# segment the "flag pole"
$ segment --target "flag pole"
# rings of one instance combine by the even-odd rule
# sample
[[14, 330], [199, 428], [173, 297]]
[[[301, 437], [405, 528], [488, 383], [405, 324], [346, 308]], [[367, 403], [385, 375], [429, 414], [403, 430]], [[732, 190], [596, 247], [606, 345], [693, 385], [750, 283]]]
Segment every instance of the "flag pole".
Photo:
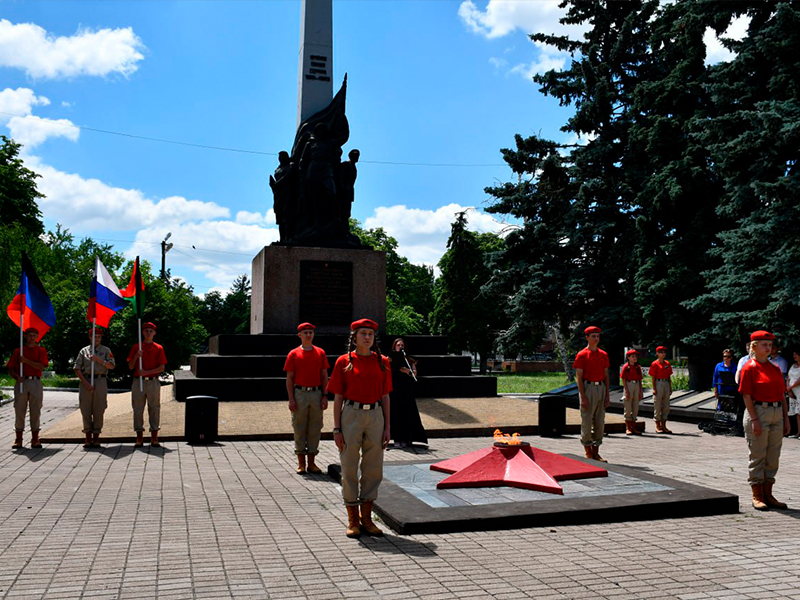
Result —
[[[143, 351], [142, 350], [142, 333], [141, 316], [138, 320], [139, 338], [139, 352]], [[143, 381], [141, 373], [142, 369], [142, 358], [140, 354], [139, 359], [139, 370], [140, 374], [139, 378], [140, 388], [140, 392], [144, 391], [143, 390]]]
[[24, 313], [21, 309], [20, 314], [20, 342], [19, 363], [20, 387], [20, 394], [24, 393], [24, 378], [22, 358], [23, 356], [23, 345], [24, 317]]
[[90, 345], [91, 378], [90, 380], [90, 384], [93, 388], [94, 382], [94, 357], [94, 345], [96, 325], [96, 317], [93, 317], [92, 322], [92, 335]]

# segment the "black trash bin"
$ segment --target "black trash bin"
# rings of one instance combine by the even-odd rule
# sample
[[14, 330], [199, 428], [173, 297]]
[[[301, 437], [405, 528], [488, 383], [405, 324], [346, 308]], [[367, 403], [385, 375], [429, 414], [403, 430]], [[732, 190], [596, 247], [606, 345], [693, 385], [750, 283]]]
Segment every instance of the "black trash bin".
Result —
[[549, 395], [544, 393], [539, 399], [539, 435], [542, 437], [559, 437], [564, 434], [566, 422], [566, 400], [564, 396], [556, 394]]
[[192, 445], [199, 444], [211, 444], [216, 441], [218, 434], [218, 412], [219, 402], [217, 397], [197, 395], [185, 398], [185, 438], [187, 443]]

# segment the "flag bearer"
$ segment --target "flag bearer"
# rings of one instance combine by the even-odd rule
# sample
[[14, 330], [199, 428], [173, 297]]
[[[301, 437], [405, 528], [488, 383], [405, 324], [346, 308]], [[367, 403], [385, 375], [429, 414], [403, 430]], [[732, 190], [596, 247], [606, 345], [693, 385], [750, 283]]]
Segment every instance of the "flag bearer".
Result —
[[[11, 448], [16, 449], [23, 447], [22, 437], [24, 429], [26, 412], [30, 411], [31, 448], [42, 448], [39, 440], [40, 424], [40, 418], [43, 401], [42, 373], [49, 363], [48, 352], [38, 344], [39, 330], [33, 327], [28, 327], [24, 332], [24, 345], [20, 354], [20, 348], [15, 348], [6, 366], [10, 375], [16, 380], [14, 391], [15, 425], [16, 438]], [[20, 377], [20, 362], [24, 367]]]
[[595, 326], [586, 327], [584, 331], [588, 346], [577, 353], [573, 366], [576, 370], [576, 377], [580, 401], [581, 427], [581, 442], [584, 447], [586, 457], [603, 462], [608, 462], [599, 455], [599, 447], [602, 443], [604, 435], [604, 429], [605, 409], [610, 405], [609, 386], [609, 358], [606, 352], [599, 348], [601, 329]]
[[103, 333], [103, 329], [96, 327], [92, 336], [92, 328], [88, 333], [90, 344], [81, 349], [74, 364], [74, 370], [80, 381], [79, 396], [79, 405], [83, 421], [83, 431], [85, 435], [84, 448], [100, 447], [99, 437], [102, 430], [104, 415], [107, 405], [107, 375], [109, 371], [115, 368], [115, 360], [113, 354], [109, 348], [101, 344]]
[[383, 475], [383, 454], [390, 438], [390, 393], [392, 389], [391, 369], [388, 358], [381, 355], [376, 338], [378, 324], [368, 318], [352, 322], [348, 353], [337, 358], [327, 390], [334, 393], [334, 441], [340, 453], [342, 476], [342, 493], [348, 516], [347, 537], [359, 537], [362, 531], [370, 535], [380, 536], [384, 533], [372, 522], [371, 513]]
[[[127, 357], [128, 367], [134, 371], [134, 378], [132, 387], [133, 424], [136, 435], [135, 447], [143, 447], [144, 422], [143, 418], [145, 405], [147, 405], [151, 437], [151, 446], [159, 447], [158, 434], [160, 426], [160, 399], [161, 387], [158, 376], [165, 371], [167, 360], [162, 346], [153, 340], [156, 333], [156, 325], [151, 322], [145, 322], [142, 327], [142, 333], [144, 340], [141, 346], [137, 343], [132, 346]], [[140, 386], [140, 378], [144, 384]]]
[[328, 401], [326, 394], [329, 363], [323, 349], [313, 345], [315, 326], [307, 322], [299, 325], [297, 329], [302, 345], [289, 352], [283, 368], [287, 375], [286, 385], [292, 419], [296, 455], [298, 461], [297, 474], [306, 474], [306, 456], [308, 459], [307, 473], [318, 474], [322, 471], [314, 462], [318, 451], [323, 421], [323, 411], [327, 409]]

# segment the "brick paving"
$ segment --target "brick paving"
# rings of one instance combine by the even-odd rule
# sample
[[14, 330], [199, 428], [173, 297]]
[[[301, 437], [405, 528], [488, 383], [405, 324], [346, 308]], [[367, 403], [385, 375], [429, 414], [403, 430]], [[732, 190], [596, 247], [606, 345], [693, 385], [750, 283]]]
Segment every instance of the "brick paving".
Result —
[[[693, 425], [669, 422], [676, 435], [635, 437], [608, 435], [602, 454], [611, 461], [740, 495], [741, 512], [736, 515], [614, 524], [477, 532], [354, 540], [344, 537], [345, 517], [338, 487], [325, 476], [295, 476], [291, 441], [226, 442], [214, 447], [191, 447], [181, 442], [168, 442], [160, 449], [134, 449], [130, 444], [110, 443], [100, 451], [85, 451], [77, 444], [47, 444], [43, 449], [12, 452], [13, 407], [0, 406], [0, 597], [18, 599], [104, 599], [349, 598], [424, 599], [499, 598], [505, 599], [638, 598], [800, 598], [800, 511], [757, 513], [749, 507], [744, 439], [705, 435]], [[776, 491], [781, 499], [800, 509], [800, 440], [786, 439]], [[420, 459], [443, 459], [486, 446], [486, 438], [433, 439], [429, 452], [419, 451]], [[47, 391], [43, 416], [45, 429], [75, 411], [76, 394]], [[555, 452], [580, 452], [576, 435], [558, 439], [528, 438], [533, 444]], [[332, 442], [323, 442], [319, 464], [338, 462]], [[387, 461], [405, 461], [415, 456], [408, 450], [389, 450]]]

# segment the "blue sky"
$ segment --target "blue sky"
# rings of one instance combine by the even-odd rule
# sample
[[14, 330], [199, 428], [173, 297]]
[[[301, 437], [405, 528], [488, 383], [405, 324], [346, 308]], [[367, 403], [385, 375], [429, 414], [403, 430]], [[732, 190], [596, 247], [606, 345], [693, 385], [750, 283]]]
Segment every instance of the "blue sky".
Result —
[[[168, 267], [202, 294], [212, 289], [226, 290], [237, 275], [250, 272], [251, 257], [278, 238], [267, 180], [277, 165], [277, 151], [291, 148], [296, 126], [300, 0], [159, 1], [155, 2], [41, 1], [0, 1], [0, 132], [22, 143], [25, 163], [42, 175], [38, 185], [47, 198], [39, 202], [49, 229], [60, 223], [78, 236], [106, 241], [130, 258], [138, 255], [160, 267], [160, 242], [169, 231], [174, 248], [167, 256]], [[513, 135], [536, 133], [567, 141], [559, 129], [570, 112], [540, 94], [531, 79], [534, 72], [565, 66], [568, 57], [532, 43], [526, 34], [535, 31], [562, 31], [556, 0], [333, 0], [335, 90], [348, 72], [347, 113], [352, 134], [346, 147], [362, 150], [353, 213], [366, 227], [382, 226], [399, 241], [399, 252], [415, 263], [435, 264], [442, 255], [454, 213], [469, 206], [471, 227], [480, 231], [500, 231], [505, 225], [481, 211], [487, 199], [483, 187], [511, 179], [498, 150], [513, 145]]]

